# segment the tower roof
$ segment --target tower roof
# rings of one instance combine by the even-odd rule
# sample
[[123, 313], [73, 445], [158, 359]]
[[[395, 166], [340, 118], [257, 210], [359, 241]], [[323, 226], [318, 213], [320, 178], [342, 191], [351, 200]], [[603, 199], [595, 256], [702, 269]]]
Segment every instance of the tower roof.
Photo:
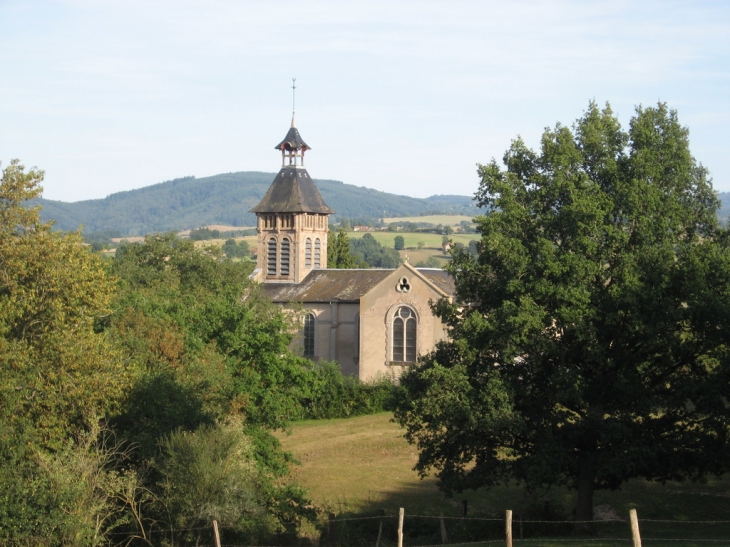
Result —
[[291, 126], [284, 139], [274, 148], [278, 150], [310, 150], [311, 148], [304, 142], [295, 125], [295, 120], [293, 115]]
[[281, 169], [272, 183], [262, 201], [249, 211], [256, 213], [295, 213], [302, 212], [326, 214], [331, 214], [335, 212], [324, 201], [310, 176], [303, 167], [286, 166]]

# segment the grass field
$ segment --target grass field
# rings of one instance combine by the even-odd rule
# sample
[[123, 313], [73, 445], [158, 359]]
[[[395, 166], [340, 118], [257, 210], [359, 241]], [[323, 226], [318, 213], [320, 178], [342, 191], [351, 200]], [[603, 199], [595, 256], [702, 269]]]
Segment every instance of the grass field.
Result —
[[[390, 421], [390, 413], [342, 420], [309, 421], [295, 424], [290, 435], [281, 434], [280, 439], [285, 449], [291, 451], [302, 463], [294, 469], [293, 480], [307, 487], [315, 505], [324, 511], [343, 517], [375, 515], [382, 508], [391, 520], [401, 506], [406, 510], [406, 527], [436, 526], [434, 519], [418, 519], [416, 515], [436, 517], [443, 511], [449, 529], [476, 527], [476, 537], [481, 526], [484, 538], [500, 534], [505, 509], [514, 510], [515, 544], [551, 547], [587, 544], [600, 547], [618, 544], [616, 540], [631, 540], [628, 522], [596, 524], [597, 535], [582, 542], [576, 538], [539, 541], [530, 535], [570, 535], [570, 524], [522, 523], [524, 542], [519, 541], [520, 520], [570, 520], [574, 493], [561, 488], [527, 494], [516, 485], [460, 494], [451, 500], [439, 492], [434, 478], [420, 479], [412, 469], [417, 457], [416, 449], [403, 439], [401, 430]], [[721, 478], [714, 478], [703, 484], [681, 483], [656, 484], [638, 480], [632, 481], [617, 492], [596, 492], [595, 505], [603, 514], [627, 521], [629, 509], [637, 508], [644, 545], [670, 544], [685, 547], [705, 545], [708, 539], [730, 546], [730, 484]], [[463, 498], [468, 502], [468, 517], [497, 520], [461, 520]], [[424, 538], [406, 539], [406, 545], [424, 545]], [[726, 521], [713, 523], [698, 524], [693, 521]], [[481, 541], [477, 544], [503, 545]]]

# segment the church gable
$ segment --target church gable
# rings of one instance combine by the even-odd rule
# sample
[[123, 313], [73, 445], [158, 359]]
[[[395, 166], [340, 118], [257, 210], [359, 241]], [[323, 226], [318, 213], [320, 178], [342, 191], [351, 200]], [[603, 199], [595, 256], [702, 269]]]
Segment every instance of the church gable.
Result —
[[378, 343], [362, 344], [359, 377], [365, 379], [386, 372], [397, 376], [401, 373], [402, 367], [415, 362], [418, 356], [433, 350], [436, 342], [446, 337], [444, 325], [431, 312], [430, 303], [451, 295], [441, 288], [424, 274], [408, 264], [404, 264], [392, 272], [360, 299], [360, 323], [361, 335], [364, 340], [377, 340]]

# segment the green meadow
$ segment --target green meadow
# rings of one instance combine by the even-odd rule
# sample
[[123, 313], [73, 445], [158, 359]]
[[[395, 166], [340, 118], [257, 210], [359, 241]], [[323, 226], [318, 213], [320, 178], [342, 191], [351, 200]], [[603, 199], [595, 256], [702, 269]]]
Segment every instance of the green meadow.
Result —
[[[528, 493], [518, 485], [503, 486], [447, 497], [439, 491], [433, 476], [421, 479], [413, 469], [417, 456], [417, 449], [406, 442], [399, 427], [391, 421], [392, 413], [381, 414], [345, 419], [297, 422], [288, 433], [279, 434], [280, 441], [301, 463], [293, 469], [292, 480], [308, 488], [313, 503], [323, 514], [334, 513], [339, 525], [353, 536], [366, 537], [377, 533], [377, 519], [349, 521], [345, 519], [375, 516], [384, 511], [387, 530], [391, 530], [399, 508], [405, 508], [405, 545], [441, 544], [437, 517], [443, 513], [447, 532], [452, 536], [467, 534], [472, 545], [503, 545], [503, 521], [506, 509], [513, 510], [514, 545], [556, 547], [580, 545], [605, 546], [631, 543], [628, 515], [631, 508], [637, 509], [643, 545], [674, 545], [684, 547], [694, 547], [711, 543], [730, 545], [730, 482], [724, 477], [711, 479], [703, 483], [651, 483], [641, 480], [630, 481], [621, 490], [596, 492], [595, 509], [602, 517], [617, 521], [597, 521], [594, 535], [581, 539], [571, 536], [571, 510], [575, 493], [561, 487]], [[422, 537], [414, 534], [416, 528], [434, 530], [433, 534]], [[383, 546], [395, 544], [395, 537], [383, 537]], [[463, 518], [463, 500], [467, 501], [467, 520]]]

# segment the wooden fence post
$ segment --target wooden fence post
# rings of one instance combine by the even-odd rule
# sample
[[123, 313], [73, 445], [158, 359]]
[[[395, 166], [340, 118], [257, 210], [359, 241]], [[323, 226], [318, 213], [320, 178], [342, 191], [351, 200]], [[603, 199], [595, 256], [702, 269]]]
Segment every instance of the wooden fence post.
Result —
[[220, 538], [217, 522], [216, 520], [213, 520], [213, 525], [215, 541], [215, 546], [217, 547], [221, 547]]
[[404, 508], [400, 508], [399, 511], [398, 535], [398, 547], [403, 547], [403, 535], [404, 513]]
[[328, 530], [327, 543], [328, 547], [333, 547], [335, 543], [334, 538], [334, 527], [335, 529], [334, 523], [335, 515], [331, 513], [328, 516]]
[[444, 520], [443, 512], [441, 511], [439, 516], [440, 522], [440, 527], [442, 544], [447, 544], [448, 542], [448, 538]]
[[640, 534], [637, 514], [636, 509], [630, 509], [630, 520], [633, 543], [633, 547], [641, 547], [641, 539]]
[[505, 536], [506, 544], [505, 542], [506, 547], [513, 547], [512, 538], [512, 510], [506, 510], [505, 529]]
[[385, 510], [380, 510], [380, 514], [381, 518], [379, 524], [379, 529], [377, 538], [376, 543], [376, 547], [380, 547], [381, 543], [382, 532], [383, 526], [383, 518], [385, 514]]

